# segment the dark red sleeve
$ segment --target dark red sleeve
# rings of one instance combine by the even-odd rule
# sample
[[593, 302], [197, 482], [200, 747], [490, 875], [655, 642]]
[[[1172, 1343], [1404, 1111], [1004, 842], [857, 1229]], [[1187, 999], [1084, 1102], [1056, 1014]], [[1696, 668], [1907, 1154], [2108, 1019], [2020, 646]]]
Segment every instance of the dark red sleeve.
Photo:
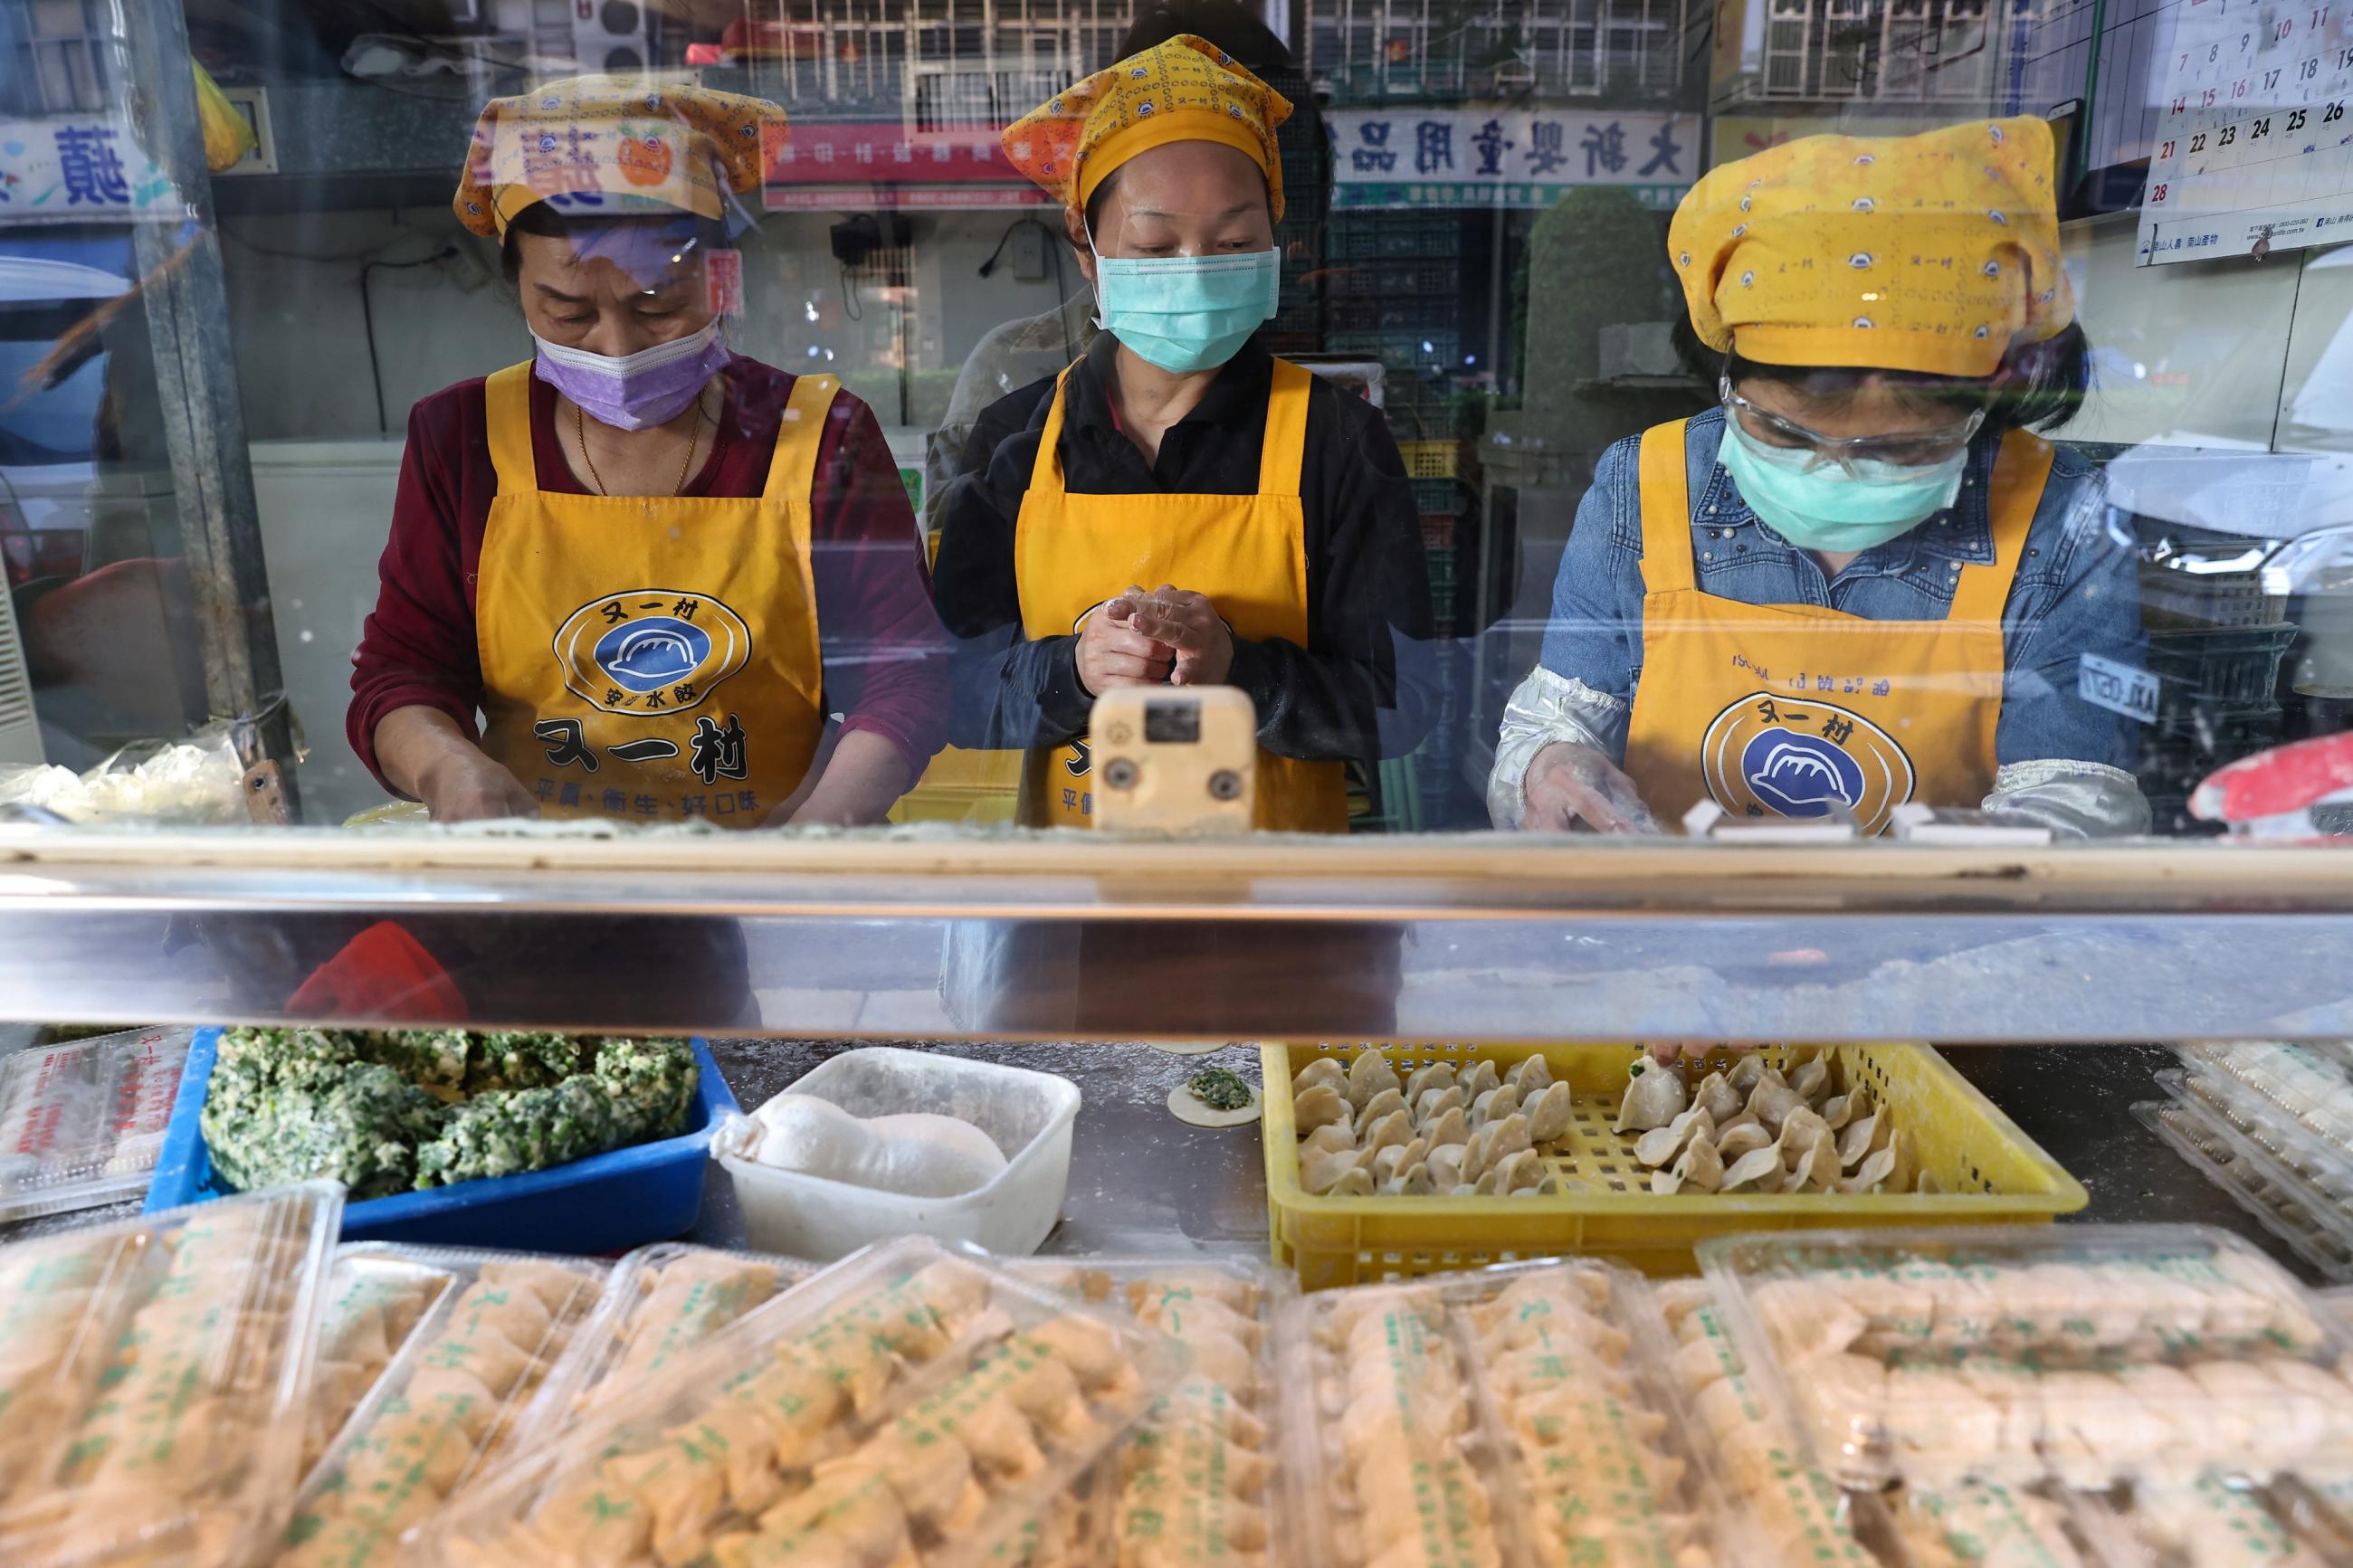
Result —
[[353, 700], [347, 711], [347, 735], [353, 749], [386, 789], [397, 794], [378, 765], [374, 741], [375, 728], [389, 712], [405, 706], [428, 706], [448, 713], [470, 738], [480, 739], [476, 715], [482, 696], [472, 594], [484, 531], [497, 481], [487, 447], [483, 383], [473, 379], [419, 401], [411, 413], [388, 541], [379, 563], [379, 595], [353, 657]]
[[912, 777], [918, 776], [945, 741], [948, 690], [948, 640], [933, 609], [925, 549], [894, 459], [871, 407], [846, 391], [836, 394], [820, 446], [812, 513], [812, 542], [827, 708], [843, 715], [842, 730], [873, 731], [892, 741], [906, 757]]

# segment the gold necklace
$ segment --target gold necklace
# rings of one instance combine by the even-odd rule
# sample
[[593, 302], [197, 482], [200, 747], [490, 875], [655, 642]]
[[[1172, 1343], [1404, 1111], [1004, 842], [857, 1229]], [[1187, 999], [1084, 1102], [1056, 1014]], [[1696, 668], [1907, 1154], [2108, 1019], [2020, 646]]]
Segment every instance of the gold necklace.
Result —
[[[702, 421], [702, 405], [699, 397], [696, 404], [696, 417], [691, 428], [690, 442], [678, 478], [673, 486], [673, 497], [682, 493], [699, 442], [700, 427]], [[587, 467], [596, 493], [601, 496], [607, 494], [586, 445], [585, 434], [585, 410], [575, 404], [575, 436], [584, 462]]]

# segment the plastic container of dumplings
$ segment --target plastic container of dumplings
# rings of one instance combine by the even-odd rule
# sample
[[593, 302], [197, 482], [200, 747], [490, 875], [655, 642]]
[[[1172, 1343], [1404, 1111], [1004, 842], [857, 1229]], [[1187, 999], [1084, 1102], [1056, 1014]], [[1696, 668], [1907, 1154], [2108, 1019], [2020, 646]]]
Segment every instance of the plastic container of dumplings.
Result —
[[757, 1309], [670, 1363], [666, 1378], [602, 1406], [451, 1510], [429, 1542], [430, 1560], [457, 1568], [558, 1561], [709, 1563], [718, 1568], [796, 1560], [892, 1561], [914, 1568], [956, 1568], [1019, 1559], [1008, 1547], [1182, 1376], [1186, 1357], [1175, 1341], [1023, 1283], [982, 1256], [916, 1237], [871, 1248]]
[[[1497, 1263], [1571, 1254], [1610, 1258], [1658, 1277], [1692, 1273], [1694, 1246], [1710, 1237], [1758, 1230], [1888, 1225], [2011, 1225], [2049, 1220], [2086, 1205], [2085, 1189], [1927, 1045], [1849, 1044], [1826, 1047], [1835, 1083], [1865, 1088], [1911, 1142], [1917, 1166], [1942, 1185], [1941, 1193], [1653, 1194], [1629, 1137], [1611, 1129], [1635, 1046], [1423, 1044], [1381, 1046], [1400, 1075], [1438, 1061], [1462, 1068], [1484, 1059], [1505, 1068], [1535, 1054], [1545, 1057], [1555, 1079], [1571, 1084], [1577, 1105], [1567, 1134], [1546, 1163], [1567, 1189], [1556, 1196], [1316, 1196], [1301, 1186], [1292, 1081], [1318, 1056], [1348, 1063], [1368, 1045], [1262, 1044], [1263, 1148], [1274, 1260], [1295, 1270], [1304, 1289], [1481, 1268]], [[1801, 1047], [1767, 1046], [1759, 1052], [1770, 1066], [1784, 1066]], [[1734, 1060], [1727, 1057], [1692, 1066], [1693, 1080]]]
[[713, 1143], [713, 1154], [733, 1182], [750, 1242], [763, 1251], [824, 1261], [839, 1259], [870, 1244], [910, 1234], [971, 1244], [1008, 1258], [1033, 1252], [1054, 1228], [1067, 1188], [1073, 1128], [1082, 1100], [1077, 1085], [1059, 1076], [982, 1061], [891, 1047], [866, 1047], [833, 1056], [784, 1091], [823, 1099], [859, 1117], [924, 1112], [955, 1117], [986, 1131], [1007, 1157], [1007, 1167], [976, 1191], [949, 1198], [913, 1197], [763, 1165], [733, 1151], [726, 1124]]
[[2251, 1100], [2270, 1104], [2276, 1115], [2299, 1124], [2316, 1139], [2353, 1163], [2353, 1065], [2339, 1049], [2326, 1046], [2265, 1042], [2223, 1045], [2188, 1045], [2178, 1049], [2182, 1061], [2196, 1076], [2233, 1084]]
[[1759, 1370], [1820, 1468], [1845, 1486], [1870, 1490], [1897, 1480], [1933, 1491], [1979, 1479], [2019, 1488], [2046, 1481], [2086, 1490], [2130, 1480], [2179, 1481], [2212, 1468], [2257, 1482], [2314, 1466], [2333, 1472], [2353, 1457], [2353, 1384], [2343, 1381], [2345, 1340], [2285, 1270], [2242, 1238], [2209, 1226], [2154, 1225], [1803, 1234], [1736, 1237], [1705, 1244], [1699, 1254], [1748, 1364]]
[[2179, 1097], [2169, 1100], [2135, 1103], [2133, 1114], [2210, 1182], [2325, 1279], [2353, 1279], [2353, 1216], [2197, 1100]]
[[157, 1164], [194, 1031], [167, 1027], [132, 1030], [59, 1044], [36, 1044], [0, 1058], [0, 1223], [95, 1207], [138, 1195], [145, 1189]]
[[304, 1475], [321, 1459], [336, 1435], [459, 1276], [450, 1266], [427, 1260], [419, 1249], [399, 1248], [387, 1244], [358, 1243], [337, 1247], [324, 1294], [302, 1467]]
[[594, 1310], [540, 1387], [518, 1424], [516, 1444], [525, 1449], [596, 1406], [665, 1371], [671, 1362], [720, 1330], [816, 1274], [817, 1266], [792, 1258], [672, 1243], [659, 1243], [629, 1252], [616, 1263]]
[[[1754, 1533], [1746, 1511], [1723, 1486], [1703, 1447], [1692, 1446], [1648, 1287], [1627, 1268], [1595, 1260], [1525, 1265], [1304, 1295], [1286, 1315], [1285, 1366], [1301, 1369], [1288, 1385], [1295, 1408], [1288, 1463], [1303, 1561], [1335, 1568], [1365, 1568], [1410, 1541], [1421, 1543], [1414, 1562], [1482, 1563], [1518, 1568], [1585, 1561], [1669, 1565], [1691, 1562], [1749, 1568]], [[1578, 1309], [1575, 1317], [1557, 1310], [1562, 1297]]]
[[[716, 1122], [737, 1107], [703, 1038], [689, 1040], [698, 1068], [697, 1092], [680, 1134], [533, 1172], [470, 1180], [445, 1186], [353, 1202], [344, 1212], [344, 1236], [433, 1246], [528, 1248], [606, 1254], [676, 1236], [692, 1227], [701, 1212], [707, 1146]], [[221, 1030], [206, 1027], [195, 1036], [148, 1199], [148, 1208], [206, 1201], [229, 1193], [213, 1165], [200, 1122]]]
[[459, 1248], [408, 1248], [401, 1255], [450, 1273], [451, 1283], [423, 1318], [301, 1484], [275, 1562], [283, 1568], [383, 1568], [410, 1561], [423, 1530], [452, 1501], [516, 1452], [517, 1423], [531, 1398], [596, 1306], [611, 1266], [596, 1260]]
[[1704, 1279], [1664, 1282], [1653, 1288], [1661, 1325], [1672, 1346], [1668, 1352], [1681, 1412], [1679, 1418], [1693, 1444], [1712, 1456], [1713, 1470], [1729, 1494], [1747, 1509], [1761, 1561], [1775, 1565], [1804, 1563], [1809, 1568], [1879, 1568], [1884, 1554], [1869, 1542], [1885, 1541], [1831, 1479], [1818, 1468], [1788, 1426], [1788, 1414], [1751, 1373], [1727, 1324], [1713, 1288]]
[[2239, 1079], [2204, 1066], [2187, 1071], [2159, 1072], [2156, 1081], [2175, 1100], [2193, 1105], [2231, 1131], [2241, 1145], [2257, 1147], [2269, 1161], [2293, 1173], [2300, 1185], [2325, 1205], [2342, 1209], [2353, 1205], [2353, 1156]]
[[322, 1303], [343, 1198], [340, 1185], [317, 1182], [105, 1225], [1, 1248], [0, 1255], [0, 1561], [15, 1568], [76, 1568], [81, 1564], [139, 1564], [142, 1568], [232, 1568], [265, 1544], [282, 1521], [297, 1475]]
[[1018, 1279], [1168, 1333], [1184, 1343], [1193, 1363], [1184, 1381], [1150, 1410], [1120, 1447], [1037, 1521], [1021, 1544], [1029, 1568], [1079, 1563], [1118, 1568], [1143, 1562], [1159, 1568], [1219, 1568], [1279, 1554], [1294, 1535], [1282, 1468], [1287, 1453], [1281, 1319], [1297, 1295], [1293, 1279], [1262, 1264], [1226, 1258], [1088, 1257], [1082, 1259], [1021, 1259], [1005, 1265]]

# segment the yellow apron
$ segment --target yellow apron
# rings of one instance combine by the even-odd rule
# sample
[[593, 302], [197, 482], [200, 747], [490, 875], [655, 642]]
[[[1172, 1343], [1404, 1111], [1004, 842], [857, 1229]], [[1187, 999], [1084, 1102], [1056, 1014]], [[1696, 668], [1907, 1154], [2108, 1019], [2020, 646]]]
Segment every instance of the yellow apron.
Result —
[[1672, 824], [1702, 798], [1712, 798], [1736, 817], [1817, 817], [1844, 801], [1867, 836], [1883, 831], [1894, 807], [1919, 795], [1934, 805], [1975, 808], [1992, 786], [2006, 659], [2001, 618], [2053, 457], [2049, 444], [2021, 430], [2006, 437], [1992, 474], [1989, 499], [1994, 561], [1957, 567], [1949, 615], [1941, 621], [1880, 622], [1812, 605], [1754, 605], [1701, 592], [1696, 584], [1683, 421], [1655, 426], [1641, 438], [1639, 463], [1644, 585], [1641, 669], [1628, 735], [1626, 770], [1662, 824]]
[[[1016, 564], [1025, 637], [1033, 639], [1072, 633], [1089, 611], [1135, 584], [1150, 589], [1165, 582], [1204, 594], [1240, 637], [1308, 642], [1308, 593], [1300, 484], [1312, 375], [1303, 368], [1275, 361], [1257, 494], [1074, 494], [1065, 491], [1060, 454], [1068, 372], [1053, 395], [1029, 489], [1017, 522]], [[1344, 763], [1278, 757], [1261, 750], [1253, 825], [1265, 829], [1345, 833], [1347, 820]], [[1030, 754], [1024, 782], [1021, 821], [1037, 826], [1087, 826], [1092, 825], [1092, 777], [1084, 741]]]
[[606, 816], [655, 823], [705, 818], [723, 826], [754, 828], [798, 788], [823, 734], [822, 675], [810, 550], [810, 498], [820, 437], [838, 381], [804, 374], [792, 386], [763, 496], [751, 498], [592, 496], [543, 491], [537, 482], [530, 422], [531, 364], [525, 362], [487, 378], [488, 435], [498, 482], [480, 554], [475, 611], [484, 694], [484, 752], [513, 772], [550, 816]]

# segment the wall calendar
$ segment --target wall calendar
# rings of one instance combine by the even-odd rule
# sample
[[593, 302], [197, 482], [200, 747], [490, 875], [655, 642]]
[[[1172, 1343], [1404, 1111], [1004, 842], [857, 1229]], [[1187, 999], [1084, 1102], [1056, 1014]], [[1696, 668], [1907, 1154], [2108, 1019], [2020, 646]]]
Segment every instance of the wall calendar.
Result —
[[2144, 265], [2271, 252], [2353, 239], [2353, 35], [2347, 25], [2353, 0], [2178, 0], [2171, 44], [2149, 73], [2159, 110], [2138, 234], [2137, 258]]

